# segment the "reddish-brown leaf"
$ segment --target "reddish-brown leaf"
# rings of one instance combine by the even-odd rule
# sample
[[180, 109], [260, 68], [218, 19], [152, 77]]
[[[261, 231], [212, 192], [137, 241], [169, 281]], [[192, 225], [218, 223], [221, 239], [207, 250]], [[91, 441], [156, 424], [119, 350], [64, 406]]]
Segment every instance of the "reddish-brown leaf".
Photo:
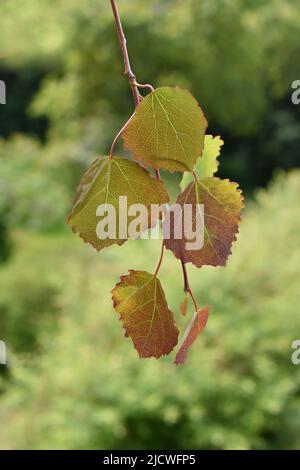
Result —
[[121, 282], [116, 285], [112, 292], [112, 296], [114, 307], [119, 314], [123, 322], [125, 331], [125, 336], [130, 336], [137, 351], [141, 358], [153, 357], [158, 358], [171, 352], [178, 342], [178, 330], [175, 324], [173, 313], [169, 310], [161, 284], [158, 278], [147, 272], [130, 270], [128, 275], [121, 277]]
[[203, 330], [206, 326], [210, 309], [209, 307], [204, 307], [196, 311], [186, 331], [179, 347], [179, 349], [176, 355], [174, 363], [177, 365], [183, 365], [186, 361], [189, 350], [199, 335]]
[[[186, 244], [191, 241], [184, 236], [180, 239], [174, 238], [174, 230], [178, 223], [183, 225], [183, 216], [178, 216], [171, 225], [170, 238], [165, 240], [165, 246], [172, 251], [178, 259], [182, 259], [185, 263], [192, 262], [195, 266], [200, 267], [205, 265], [220, 266], [225, 266], [228, 258], [231, 253], [231, 248], [232, 244], [236, 239], [243, 206], [243, 196], [236, 183], [214, 177], [207, 177], [190, 184], [183, 193], [178, 196], [177, 203], [183, 208], [187, 203], [192, 206], [193, 220], [193, 230], [196, 231], [196, 222], [197, 218], [201, 230], [204, 231], [204, 244], [202, 248], [198, 249], [187, 249]], [[204, 220], [197, 207], [197, 204], [204, 204]]]

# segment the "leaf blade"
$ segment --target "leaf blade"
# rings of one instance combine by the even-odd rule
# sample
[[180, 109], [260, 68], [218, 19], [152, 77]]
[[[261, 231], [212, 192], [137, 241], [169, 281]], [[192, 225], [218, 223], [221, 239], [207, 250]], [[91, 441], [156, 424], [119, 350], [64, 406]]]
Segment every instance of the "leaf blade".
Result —
[[195, 312], [193, 317], [188, 326], [180, 345], [174, 361], [174, 364], [178, 365], [182, 365], [186, 362], [189, 350], [205, 327], [206, 327], [210, 310], [210, 307], [204, 307]]
[[184, 235], [182, 239], [175, 239], [173, 235], [177, 224], [182, 222], [178, 217], [171, 228], [171, 234], [170, 238], [164, 240], [165, 246], [173, 252], [177, 258], [182, 260], [186, 263], [190, 262], [199, 268], [205, 265], [218, 266], [225, 266], [228, 258], [231, 253], [231, 248], [232, 244], [236, 239], [241, 218], [241, 211], [243, 207], [243, 197], [241, 191], [236, 183], [214, 177], [206, 178], [190, 184], [178, 197], [177, 202], [182, 208], [185, 204], [190, 204], [193, 210], [194, 230], [197, 211], [197, 204], [204, 204], [204, 225], [202, 224], [201, 229], [204, 230], [204, 245], [201, 249], [193, 250], [187, 250], [186, 245], [187, 241]]
[[[151, 204], [164, 204], [168, 202], [168, 195], [164, 187], [162, 182], [151, 177], [149, 173], [135, 162], [117, 157], [110, 159], [110, 157], [99, 157], [94, 162], [86, 171], [83, 175], [79, 184], [75, 200], [69, 217], [68, 222], [72, 227], [74, 233], [79, 233], [80, 237], [86, 242], [90, 244], [98, 251], [114, 244], [121, 245], [125, 243], [128, 237], [122, 238], [118, 236], [119, 232], [119, 214], [123, 210], [119, 202], [119, 196], [127, 197], [128, 206], [139, 203], [144, 204], [148, 211], [147, 219], [143, 219], [143, 228], [146, 229], [152, 226], [156, 221], [150, 212]], [[102, 204], [106, 207], [109, 204], [113, 205], [116, 211], [116, 236], [112, 238], [101, 240], [97, 235], [96, 228], [99, 221], [96, 215], [97, 207]], [[128, 217], [129, 222], [133, 219]]]
[[207, 122], [203, 113], [197, 102], [188, 91], [178, 88], [162, 87], [155, 90], [143, 99], [136, 109], [136, 113], [122, 135], [125, 148], [131, 151], [135, 160], [139, 160], [155, 169], [162, 168], [172, 171], [191, 171], [198, 156], [202, 154], [204, 142], [204, 138]]
[[112, 298], [115, 310], [119, 313], [125, 330], [125, 336], [129, 336], [132, 340], [135, 348], [138, 352], [141, 358], [155, 357], [156, 359], [171, 352], [178, 342], [178, 330], [175, 324], [173, 313], [169, 310], [159, 279], [148, 272], [130, 270], [128, 275], [121, 277], [121, 280], [112, 291]]
[[[220, 136], [213, 137], [212, 135], [205, 135], [204, 148], [202, 156], [197, 159], [195, 166], [195, 171], [196, 175], [200, 178], [208, 177], [212, 177], [218, 170], [219, 165], [218, 158], [221, 152], [221, 148], [224, 144], [224, 142]], [[187, 186], [187, 185], [193, 181], [193, 175], [189, 172], [184, 172], [180, 185], [182, 192]]]

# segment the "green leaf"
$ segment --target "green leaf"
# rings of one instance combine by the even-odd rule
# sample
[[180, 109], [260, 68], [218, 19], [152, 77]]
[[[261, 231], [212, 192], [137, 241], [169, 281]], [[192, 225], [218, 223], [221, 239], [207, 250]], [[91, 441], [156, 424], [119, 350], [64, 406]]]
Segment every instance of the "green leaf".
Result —
[[[192, 228], [196, 233], [196, 220], [201, 220], [201, 230], [204, 230], [204, 246], [200, 249], [186, 249], [186, 243], [192, 241], [183, 236], [181, 240], [174, 237], [175, 229], [179, 223], [183, 225], [183, 214], [178, 215], [171, 227], [170, 234], [170, 238], [164, 241], [165, 245], [168, 249], [172, 250], [176, 257], [186, 263], [190, 262], [199, 268], [205, 265], [220, 266], [225, 266], [228, 258], [231, 253], [231, 248], [232, 244], [236, 239], [243, 206], [243, 197], [236, 183], [214, 177], [208, 177], [200, 180], [189, 185], [184, 192], [179, 195], [177, 203], [183, 207], [187, 204], [192, 205]], [[202, 214], [197, 207], [197, 204], [204, 204], [204, 221]]]
[[[217, 172], [219, 164], [217, 160], [221, 152], [221, 148], [224, 144], [224, 143], [220, 136], [213, 137], [212, 135], [206, 135], [205, 137], [203, 155], [197, 159], [195, 166], [195, 172], [199, 178], [210, 177], [214, 175]], [[186, 188], [189, 183], [193, 181], [193, 175], [189, 172], [185, 172], [182, 178], [180, 185], [182, 192]]]
[[130, 270], [128, 275], [121, 277], [121, 282], [116, 285], [112, 292], [112, 296], [114, 307], [119, 314], [125, 329], [125, 336], [130, 336], [137, 351], [141, 358], [153, 357], [158, 358], [171, 352], [178, 342], [178, 330], [175, 324], [173, 313], [169, 309], [159, 280], [151, 274], [144, 271], [138, 271]]
[[147, 166], [181, 172], [192, 170], [197, 159], [202, 154], [204, 143], [204, 137], [207, 126], [207, 122], [203, 113], [195, 99], [188, 91], [177, 88], [165, 87], [157, 89], [145, 97], [138, 106], [133, 118], [123, 134], [125, 148], [131, 151], [135, 160], [140, 160]]
[[[147, 212], [146, 216], [141, 218], [141, 231], [145, 230], [156, 224], [155, 214], [151, 214], [150, 208], [151, 204], [164, 204], [168, 202], [168, 195], [164, 187], [162, 182], [151, 177], [149, 173], [138, 164], [132, 161], [120, 158], [99, 157], [88, 169], [82, 177], [68, 222], [72, 227], [73, 231], [79, 233], [81, 237], [85, 242], [89, 243], [98, 251], [108, 246], [115, 244], [120, 245], [124, 244], [128, 237], [124, 233], [120, 236], [119, 214], [123, 215], [124, 207], [120, 205], [119, 196], [127, 196], [127, 203], [128, 207], [133, 204], [142, 204], [147, 208]], [[116, 220], [115, 234], [106, 239], [100, 239], [97, 233], [97, 228], [98, 224], [101, 219], [96, 215], [98, 206], [102, 205], [108, 209], [108, 205], [112, 205], [115, 210]], [[128, 223], [125, 229], [127, 230], [130, 223], [135, 217], [128, 215]]]

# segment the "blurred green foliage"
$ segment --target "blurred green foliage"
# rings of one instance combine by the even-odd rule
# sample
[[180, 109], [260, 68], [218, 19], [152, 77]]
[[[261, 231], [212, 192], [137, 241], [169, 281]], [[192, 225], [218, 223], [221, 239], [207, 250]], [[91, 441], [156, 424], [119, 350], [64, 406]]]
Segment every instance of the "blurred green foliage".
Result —
[[[300, 107], [291, 105], [291, 82], [300, 78], [300, 21], [299, 0], [151, 0], [119, 1], [134, 69], [140, 82], [188, 87], [195, 94], [209, 119], [209, 133], [221, 134], [225, 141], [219, 175], [235, 179], [255, 200], [248, 198], [242, 229], [227, 268], [191, 270], [191, 282], [201, 303], [213, 305], [207, 330], [192, 348], [186, 367], [174, 368], [169, 359], [140, 361], [129, 340], [124, 340], [122, 328], [109, 300], [111, 289], [128, 268], [153, 270], [159, 255], [158, 241], [127, 242], [122, 249], [115, 247], [98, 254], [63, 227], [81, 171], [99, 154], [107, 153], [114, 136], [133, 109], [131, 94], [123, 74], [123, 65], [109, 3], [97, 0], [1, 0], [0, 78], [7, 82], [7, 105], [0, 107], [0, 338], [8, 344], [8, 366], [0, 369], [0, 448], [244, 448], [299, 448], [300, 414], [300, 369], [291, 364], [291, 344], [300, 330], [299, 291], [300, 262], [299, 235], [300, 172], [280, 173], [266, 191], [254, 189], [269, 182], [275, 170], [299, 167]], [[180, 269], [172, 254], [168, 252], [160, 277], [170, 305], [182, 326], [187, 322], [178, 315], [182, 298]], [[179, 188], [177, 178], [166, 181], [174, 197]]]

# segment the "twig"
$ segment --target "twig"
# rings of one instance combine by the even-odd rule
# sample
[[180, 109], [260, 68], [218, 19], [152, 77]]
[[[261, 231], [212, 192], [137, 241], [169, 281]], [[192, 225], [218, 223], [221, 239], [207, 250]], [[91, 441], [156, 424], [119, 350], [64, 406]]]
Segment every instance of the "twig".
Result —
[[[125, 70], [125, 74], [131, 87], [134, 99], [135, 108], [137, 107], [140, 101], [140, 96], [138, 88], [149, 88], [153, 92], [154, 90], [153, 86], [149, 84], [141, 84], [137, 83], [135, 74], [132, 71], [128, 52], [126, 39], [122, 25], [117, 5], [115, 0], [111, 0], [111, 4], [115, 20], [118, 35], [123, 57]], [[110, 154], [110, 158], [112, 158], [113, 153], [115, 145], [117, 141], [120, 136], [124, 131], [130, 122], [133, 117], [132, 115], [131, 117], [118, 133], [114, 139], [111, 147]], [[164, 245], [162, 245], [162, 251], [160, 260], [155, 275], [155, 277], [158, 272], [163, 258]], [[157, 179], [161, 180], [160, 172], [158, 168], [155, 172]]]
[[[137, 83], [135, 74], [132, 72], [128, 51], [127, 46], [127, 42], [122, 25], [119, 12], [117, 7], [116, 0], [110, 0], [115, 20], [118, 35], [123, 57], [125, 70], [125, 74], [131, 87], [133, 95], [134, 100], [135, 108], [137, 107], [140, 101], [140, 96], [138, 88], [149, 88], [153, 93], [154, 89], [151, 84], [141, 84]], [[112, 159], [112, 153], [116, 142], [122, 133], [126, 128], [132, 118], [132, 116], [124, 126], [119, 132], [113, 141], [111, 149], [110, 156]], [[157, 168], [155, 171], [157, 179], [161, 179], [160, 172]]]
[[123, 57], [125, 69], [125, 74], [131, 87], [134, 99], [135, 107], [138, 105], [140, 100], [138, 88], [136, 81], [136, 77], [132, 71], [128, 52], [127, 47], [127, 43], [125, 35], [123, 29], [118, 9], [117, 5], [115, 0], [111, 0], [111, 4], [115, 20], [117, 30]]
[[188, 276], [185, 263], [181, 258], [181, 262], [184, 280], [184, 291], [189, 294], [193, 302], [195, 309], [196, 313], [198, 310], [198, 306], [196, 301], [189, 284]]

